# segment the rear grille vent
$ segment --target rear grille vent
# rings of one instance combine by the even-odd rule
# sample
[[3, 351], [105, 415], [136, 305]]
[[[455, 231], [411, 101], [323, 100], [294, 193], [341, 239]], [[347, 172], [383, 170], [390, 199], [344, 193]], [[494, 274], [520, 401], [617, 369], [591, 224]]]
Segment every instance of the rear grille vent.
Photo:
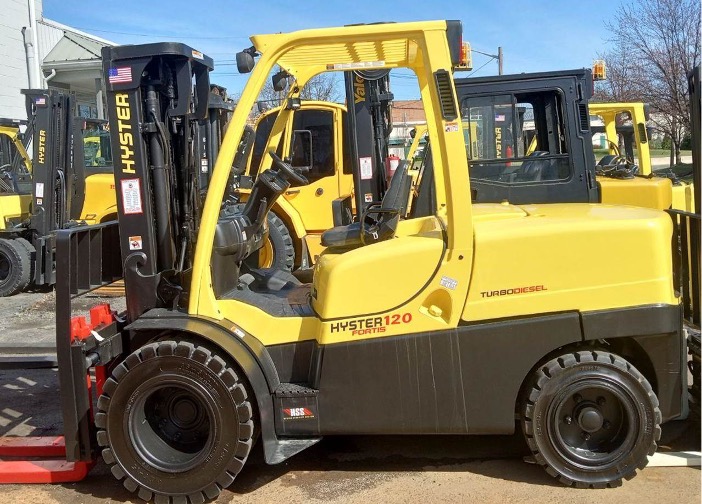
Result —
[[589, 123], [589, 116], [587, 106], [586, 104], [578, 104], [579, 109], [580, 127], [581, 131], [588, 131], [590, 126]]
[[450, 76], [449, 72], [445, 70], [438, 70], [434, 74], [440, 101], [442, 116], [444, 120], [451, 121], [457, 119], [458, 115], [457, 111], [457, 107], [452, 90]]

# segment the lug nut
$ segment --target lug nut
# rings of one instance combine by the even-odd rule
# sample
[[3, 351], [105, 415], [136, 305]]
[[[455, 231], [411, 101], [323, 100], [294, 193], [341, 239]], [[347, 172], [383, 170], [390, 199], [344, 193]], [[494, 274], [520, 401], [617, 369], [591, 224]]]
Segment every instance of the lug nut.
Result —
[[564, 418], [564, 422], [568, 425], [570, 425], [572, 422], [572, 417], [570, 416], [565, 416]]
[[603, 427], [604, 429], [608, 429], [612, 426], [611, 425], [609, 421], [604, 421], [603, 423]]
[[579, 394], [575, 394], [573, 397], [574, 401], [577, 403], [581, 402], [582, 398], [583, 397]]
[[586, 441], [588, 441], [589, 440], [591, 436], [590, 433], [584, 432], [583, 430], [582, 434], [582, 438]]
[[601, 406], [605, 404], [606, 401], [604, 397], [598, 397], [597, 400], [597, 404]]

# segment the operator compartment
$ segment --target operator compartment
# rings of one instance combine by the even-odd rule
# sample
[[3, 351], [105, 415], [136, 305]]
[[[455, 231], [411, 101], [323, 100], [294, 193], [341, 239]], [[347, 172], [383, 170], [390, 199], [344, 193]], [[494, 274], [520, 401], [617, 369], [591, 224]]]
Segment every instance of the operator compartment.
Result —
[[[553, 204], [549, 205], [522, 205], [517, 212], [478, 210], [474, 219], [475, 253], [473, 275], [463, 319], [473, 321], [532, 314], [576, 310], [581, 311], [602, 310], [620, 307], [669, 304], [677, 305], [670, 265], [672, 261], [671, 243], [672, 221], [666, 213], [648, 209], [591, 204]], [[474, 205], [475, 210], [485, 205]]]
[[[214, 293], [218, 299], [235, 299], [258, 307], [270, 314], [277, 316], [303, 316], [312, 314], [308, 304], [310, 285], [305, 285], [289, 272], [278, 269], [258, 269], [243, 262], [261, 248], [268, 235], [267, 216], [274, 203], [291, 185], [291, 180], [306, 185], [307, 180], [270, 150], [275, 165], [258, 176], [243, 210], [224, 207], [216, 226], [211, 263]], [[233, 171], [242, 172], [255, 135], [252, 129], [247, 129], [239, 149], [240, 155], [234, 162]]]

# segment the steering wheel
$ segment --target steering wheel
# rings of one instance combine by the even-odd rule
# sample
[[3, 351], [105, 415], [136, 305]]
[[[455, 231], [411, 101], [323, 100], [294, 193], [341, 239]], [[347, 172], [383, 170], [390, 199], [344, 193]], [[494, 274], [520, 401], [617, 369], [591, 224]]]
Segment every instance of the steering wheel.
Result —
[[278, 171], [283, 173], [287, 179], [291, 182], [296, 182], [301, 185], [305, 185], [309, 184], [308, 179], [302, 175], [289, 164], [284, 161], [271, 149], [268, 153], [272, 157], [274, 166]]

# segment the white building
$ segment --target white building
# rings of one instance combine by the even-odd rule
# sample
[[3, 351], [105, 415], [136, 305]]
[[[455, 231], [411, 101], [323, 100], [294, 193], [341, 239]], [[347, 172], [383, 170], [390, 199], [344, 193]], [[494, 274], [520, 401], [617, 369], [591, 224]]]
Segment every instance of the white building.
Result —
[[115, 45], [109, 41], [44, 18], [42, 14], [42, 0], [2, 0], [2, 15], [0, 19], [0, 111], [0, 117], [26, 119], [25, 99], [20, 90], [28, 88], [56, 88], [74, 92], [76, 96], [77, 114], [85, 116], [102, 117], [102, 91], [100, 50], [105, 45]]

